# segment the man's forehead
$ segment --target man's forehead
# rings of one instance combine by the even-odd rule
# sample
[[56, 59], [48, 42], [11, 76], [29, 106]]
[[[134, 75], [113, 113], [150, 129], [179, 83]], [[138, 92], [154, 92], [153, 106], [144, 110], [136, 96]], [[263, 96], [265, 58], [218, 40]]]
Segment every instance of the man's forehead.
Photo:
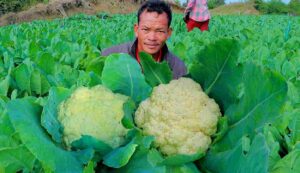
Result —
[[163, 12], [161, 13], [157, 13], [159, 12], [145, 10], [142, 14], [152, 14], [154, 16], [159, 17], [159, 15], [165, 14], [167, 14]]
[[168, 17], [166, 13], [164, 12], [160, 14], [157, 12], [149, 12], [145, 10], [142, 14], [141, 12], [140, 18], [140, 22], [142, 23], [155, 22], [161, 22], [159, 23], [164, 24], [168, 25]]

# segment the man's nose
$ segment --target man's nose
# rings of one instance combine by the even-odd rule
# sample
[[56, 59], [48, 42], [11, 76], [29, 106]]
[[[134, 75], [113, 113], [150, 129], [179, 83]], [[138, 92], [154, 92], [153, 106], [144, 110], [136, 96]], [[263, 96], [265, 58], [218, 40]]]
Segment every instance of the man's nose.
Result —
[[150, 33], [149, 31], [148, 38], [150, 40], [156, 40], [157, 39], [157, 35], [156, 32], [152, 31]]

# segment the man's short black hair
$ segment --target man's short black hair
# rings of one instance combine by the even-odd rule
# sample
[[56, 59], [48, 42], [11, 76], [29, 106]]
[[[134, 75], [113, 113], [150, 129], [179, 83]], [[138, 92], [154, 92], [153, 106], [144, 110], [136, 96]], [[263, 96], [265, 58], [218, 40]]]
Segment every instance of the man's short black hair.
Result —
[[141, 6], [138, 11], [137, 18], [138, 16], [138, 24], [140, 21], [140, 16], [146, 9], [148, 13], [149, 12], [157, 12], [158, 14], [162, 14], [164, 11], [167, 15], [168, 19], [168, 26], [172, 25], [171, 24], [172, 18], [172, 12], [170, 6], [165, 1], [161, 0], [149, 0], [145, 2], [144, 2]]

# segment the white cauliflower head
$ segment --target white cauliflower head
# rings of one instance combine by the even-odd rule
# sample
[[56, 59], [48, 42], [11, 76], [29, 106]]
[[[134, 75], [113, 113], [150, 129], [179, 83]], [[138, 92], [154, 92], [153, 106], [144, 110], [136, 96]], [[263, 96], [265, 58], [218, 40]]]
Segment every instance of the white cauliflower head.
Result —
[[214, 100], [208, 97], [203, 91], [200, 85], [191, 79], [187, 78], [179, 78], [181, 79], [171, 81], [169, 84], [162, 84], [154, 88], [151, 96], [140, 104], [135, 114], [135, 122], [139, 128], [141, 128], [144, 134], [156, 136], [155, 137], [154, 145], [159, 148], [162, 153], [166, 155], [185, 154], [195, 154], [198, 150], [206, 151], [211, 143], [211, 139], [210, 136], [216, 132], [218, 117], [221, 116], [219, 107]]
[[63, 139], [67, 147], [70, 148], [71, 143], [76, 140], [80, 139], [82, 135], [89, 135], [95, 138], [104, 142], [113, 148], [120, 146], [124, 141], [124, 137], [128, 130], [123, 126], [121, 122], [124, 115], [123, 105], [128, 99], [128, 97], [120, 94], [116, 94], [111, 91], [103, 86], [99, 85], [89, 89], [90, 88], [85, 87], [81, 87], [75, 90], [73, 94], [66, 100], [62, 102], [59, 106], [58, 119], [63, 127]]

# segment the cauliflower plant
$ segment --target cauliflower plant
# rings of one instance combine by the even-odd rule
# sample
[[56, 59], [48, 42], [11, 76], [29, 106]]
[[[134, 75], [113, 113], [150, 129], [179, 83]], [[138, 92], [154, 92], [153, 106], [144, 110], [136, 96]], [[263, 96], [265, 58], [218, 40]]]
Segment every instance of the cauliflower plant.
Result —
[[140, 104], [135, 114], [135, 123], [142, 129], [144, 134], [155, 136], [155, 140], [154, 145], [159, 148], [162, 153], [166, 155], [185, 154], [195, 154], [198, 150], [206, 151], [211, 143], [211, 139], [210, 136], [216, 132], [218, 117], [221, 116], [219, 107], [214, 100], [210, 98], [203, 92], [201, 87], [199, 84], [188, 78], [179, 78], [181, 79], [171, 81], [169, 84], [162, 84], [154, 88], [151, 96]]
[[123, 105], [128, 99], [128, 97], [120, 94], [116, 94], [111, 91], [103, 86], [99, 85], [92, 88], [82, 87], [76, 89], [69, 99], [62, 102], [59, 106], [58, 119], [63, 127], [63, 140], [69, 149], [72, 142], [81, 138], [81, 135], [89, 135], [94, 137], [104, 142], [113, 148], [120, 146], [124, 141], [124, 137], [128, 130], [122, 125], [121, 121], [124, 115], [123, 109]]

